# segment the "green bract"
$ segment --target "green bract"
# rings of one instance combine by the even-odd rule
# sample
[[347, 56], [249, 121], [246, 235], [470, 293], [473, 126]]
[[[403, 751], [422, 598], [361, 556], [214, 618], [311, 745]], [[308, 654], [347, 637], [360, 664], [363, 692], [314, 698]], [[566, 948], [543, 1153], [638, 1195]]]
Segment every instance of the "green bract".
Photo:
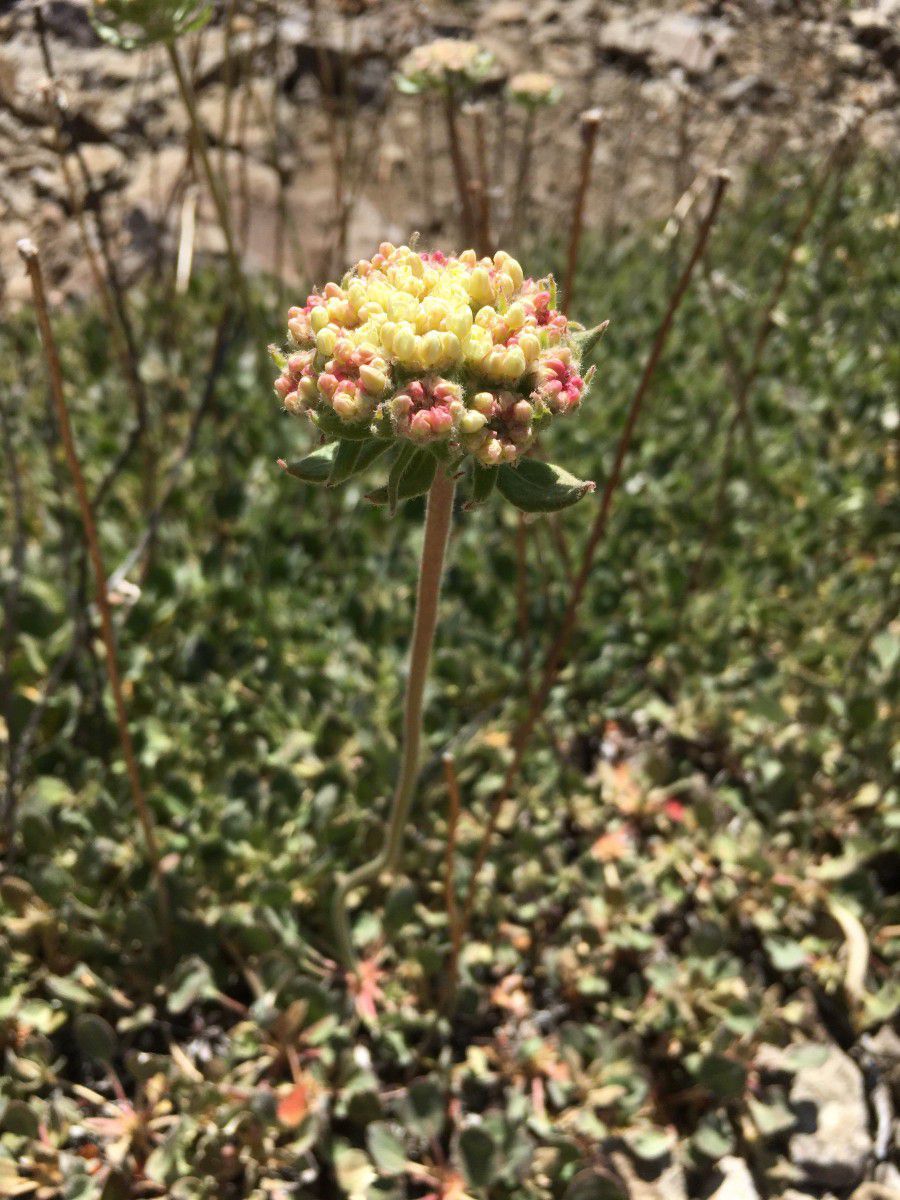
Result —
[[129, 50], [174, 41], [184, 34], [201, 28], [209, 20], [212, 10], [211, 0], [94, 0], [90, 7], [90, 19], [99, 36], [109, 43], [121, 49]]

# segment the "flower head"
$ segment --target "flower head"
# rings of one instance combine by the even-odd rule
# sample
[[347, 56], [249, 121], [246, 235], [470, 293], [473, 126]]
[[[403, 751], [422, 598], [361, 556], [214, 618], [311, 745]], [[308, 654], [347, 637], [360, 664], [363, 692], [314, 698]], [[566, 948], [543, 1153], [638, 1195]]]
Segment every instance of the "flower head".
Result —
[[552, 105], [558, 101], [562, 93], [561, 89], [555, 77], [549, 73], [533, 71], [527, 71], [512, 76], [508, 81], [506, 90], [510, 99], [526, 108], [532, 109]]
[[539, 426], [578, 407], [587, 387], [579, 362], [578, 330], [556, 307], [553, 280], [526, 278], [519, 263], [503, 250], [480, 260], [472, 249], [452, 256], [383, 243], [371, 259], [361, 261], [340, 281], [309, 294], [304, 305], [291, 308], [288, 317], [289, 351], [278, 359], [283, 370], [274, 384], [276, 393], [289, 413], [307, 414], [329, 439], [372, 437], [443, 448], [444, 459], [472, 457], [485, 467], [517, 462], [532, 443]]
[[473, 41], [442, 38], [414, 48], [401, 62], [397, 80], [400, 90], [410, 94], [417, 94], [426, 91], [470, 90], [483, 81], [490, 72], [494, 62], [493, 55]]

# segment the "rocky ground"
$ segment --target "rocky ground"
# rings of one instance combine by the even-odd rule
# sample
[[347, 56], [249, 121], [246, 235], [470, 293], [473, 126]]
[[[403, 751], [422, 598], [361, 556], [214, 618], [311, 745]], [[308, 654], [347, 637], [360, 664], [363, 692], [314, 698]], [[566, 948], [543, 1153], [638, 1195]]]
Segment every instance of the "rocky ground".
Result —
[[[587, 217], [612, 236], [623, 226], [664, 215], [701, 170], [720, 163], [736, 167], [786, 150], [811, 163], [854, 107], [871, 109], [863, 137], [881, 148], [896, 146], [900, 27], [899, 0], [849, 6], [836, 0], [699, 0], [640, 7], [594, 0], [478, 0], [472, 3], [414, 4], [404, 0], [376, 0], [343, 17], [334, 5], [236, 6], [230, 41], [221, 15], [188, 45], [203, 119], [228, 185], [247, 263], [291, 279], [319, 275], [335, 255], [335, 144], [344, 161], [345, 193], [351, 200], [344, 258], [357, 258], [384, 236], [454, 236], [452, 191], [437, 114], [394, 92], [390, 78], [404, 50], [433, 36], [474, 36], [495, 53], [497, 66], [483, 96], [495, 231], [503, 232], [522, 121], [501, 102], [504, 75], [534, 66], [554, 72], [563, 83], [563, 101], [540, 118], [527, 217], [530, 228], [565, 228], [578, 152], [578, 113], [598, 104], [604, 111]], [[54, 106], [36, 26], [35, 3], [19, 0], [0, 19], [0, 276], [10, 303], [26, 294], [14, 250], [19, 236], [34, 235], [43, 246], [58, 295], [91, 286], [75, 219], [79, 205], [102, 210], [125, 275], [159, 260], [160, 238], [173, 253], [197, 195], [182, 106], [161, 50], [125, 53], [99, 42], [80, 2], [51, 0], [43, 5], [47, 47], [64, 109]], [[198, 246], [215, 251], [221, 243], [200, 190]], [[472, 148], [474, 117], [465, 128]]]

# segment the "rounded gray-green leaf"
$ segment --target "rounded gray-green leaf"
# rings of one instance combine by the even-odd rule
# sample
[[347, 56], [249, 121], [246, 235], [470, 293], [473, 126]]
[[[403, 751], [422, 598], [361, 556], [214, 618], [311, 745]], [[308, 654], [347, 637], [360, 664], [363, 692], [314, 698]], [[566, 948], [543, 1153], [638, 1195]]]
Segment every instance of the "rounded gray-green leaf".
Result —
[[511, 503], [522, 511], [536, 513], [554, 512], [570, 507], [596, 489], [593, 482], [578, 479], [561, 468], [535, 459], [526, 459], [515, 466], [507, 464], [498, 468], [497, 485], [502, 495]]

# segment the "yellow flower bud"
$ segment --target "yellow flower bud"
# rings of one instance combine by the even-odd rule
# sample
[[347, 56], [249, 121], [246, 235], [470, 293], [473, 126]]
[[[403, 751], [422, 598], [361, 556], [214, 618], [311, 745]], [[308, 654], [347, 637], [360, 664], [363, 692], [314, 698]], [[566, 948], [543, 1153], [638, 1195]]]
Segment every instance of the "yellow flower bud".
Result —
[[467, 304], [456, 308], [444, 319], [444, 328], [456, 335], [462, 343], [474, 324], [471, 309]]
[[368, 364], [359, 367], [359, 376], [367, 392], [376, 396], [380, 396], [387, 390], [388, 380], [384, 372]]
[[514, 290], [518, 290], [521, 287], [524, 280], [524, 273], [522, 268], [518, 261], [510, 256], [505, 263], [504, 270], [512, 281]]
[[490, 353], [493, 344], [490, 335], [480, 327], [474, 326], [466, 337], [463, 345], [465, 356], [469, 361], [478, 362]]
[[504, 316], [506, 323], [510, 330], [515, 331], [519, 330], [525, 322], [526, 316], [525, 310], [521, 303], [517, 302], [511, 304]]
[[502, 370], [503, 377], [510, 380], [517, 380], [525, 371], [527, 366], [524, 354], [518, 346], [513, 346], [506, 354]]
[[460, 359], [462, 351], [460, 339], [455, 333], [444, 333], [440, 335], [442, 351], [441, 356], [442, 361], [451, 362], [455, 362]]
[[494, 292], [488, 272], [484, 267], [478, 266], [473, 270], [468, 282], [468, 290], [473, 302], [482, 305], [492, 304], [494, 299]]
[[418, 307], [414, 298], [404, 291], [393, 295], [389, 301], [388, 310], [389, 316], [396, 321], [416, 321]]
[[511, 297], [516, 289], [511, 276], [505, 272], [501, 272], [495, 277], [494, 286], [497, 294], [507, 299]]
[[424, 367], [434, 366], [441, 359], [442, 349], [441, 335], [433, 330], [417, 340], [417, 357]]
[[338, 339], [338, 330], [331, 325], [327, 325], [319, 330], [316, 336], [316, 344], [318, 352], [325, 358], [330, 357], [333, 352]]
[[473, 409], [489, 416], [493, 408], [494, 400], [492, 393], [486, 391], [475, 394], [472, 399], [471, 404]]
[[536, 361], [539, 356], [541, 349], [541, 344], [539, 338], [533, 333], [526, 332], [521, 335], [519, 339], [518, 344], [525, 358], [526, 363], [530, 366]]
[[325, 306], [317, 306], [312, 309], [309, 316], [310, 325], [315, 335], [328, 324], [329, 320], [328, 312]]
[[489, 353], [483, 363], [483, 369], [490, 375], [497, 377], [505, 377], [506, 351], [500, 347], [495, 347]]
[[416, 337], [408, 324], [403, 323], [398, 326], [393, 338], [393, 353], [400, 361], [408, 363], [413, 361], [416, 355]]
[[465, 434], [474, 434], [480, 431], [487, 423], [487, 418], [482, 413], [475, 410], [471, 410], [466, 412], [460, 421], [460, 430]]

